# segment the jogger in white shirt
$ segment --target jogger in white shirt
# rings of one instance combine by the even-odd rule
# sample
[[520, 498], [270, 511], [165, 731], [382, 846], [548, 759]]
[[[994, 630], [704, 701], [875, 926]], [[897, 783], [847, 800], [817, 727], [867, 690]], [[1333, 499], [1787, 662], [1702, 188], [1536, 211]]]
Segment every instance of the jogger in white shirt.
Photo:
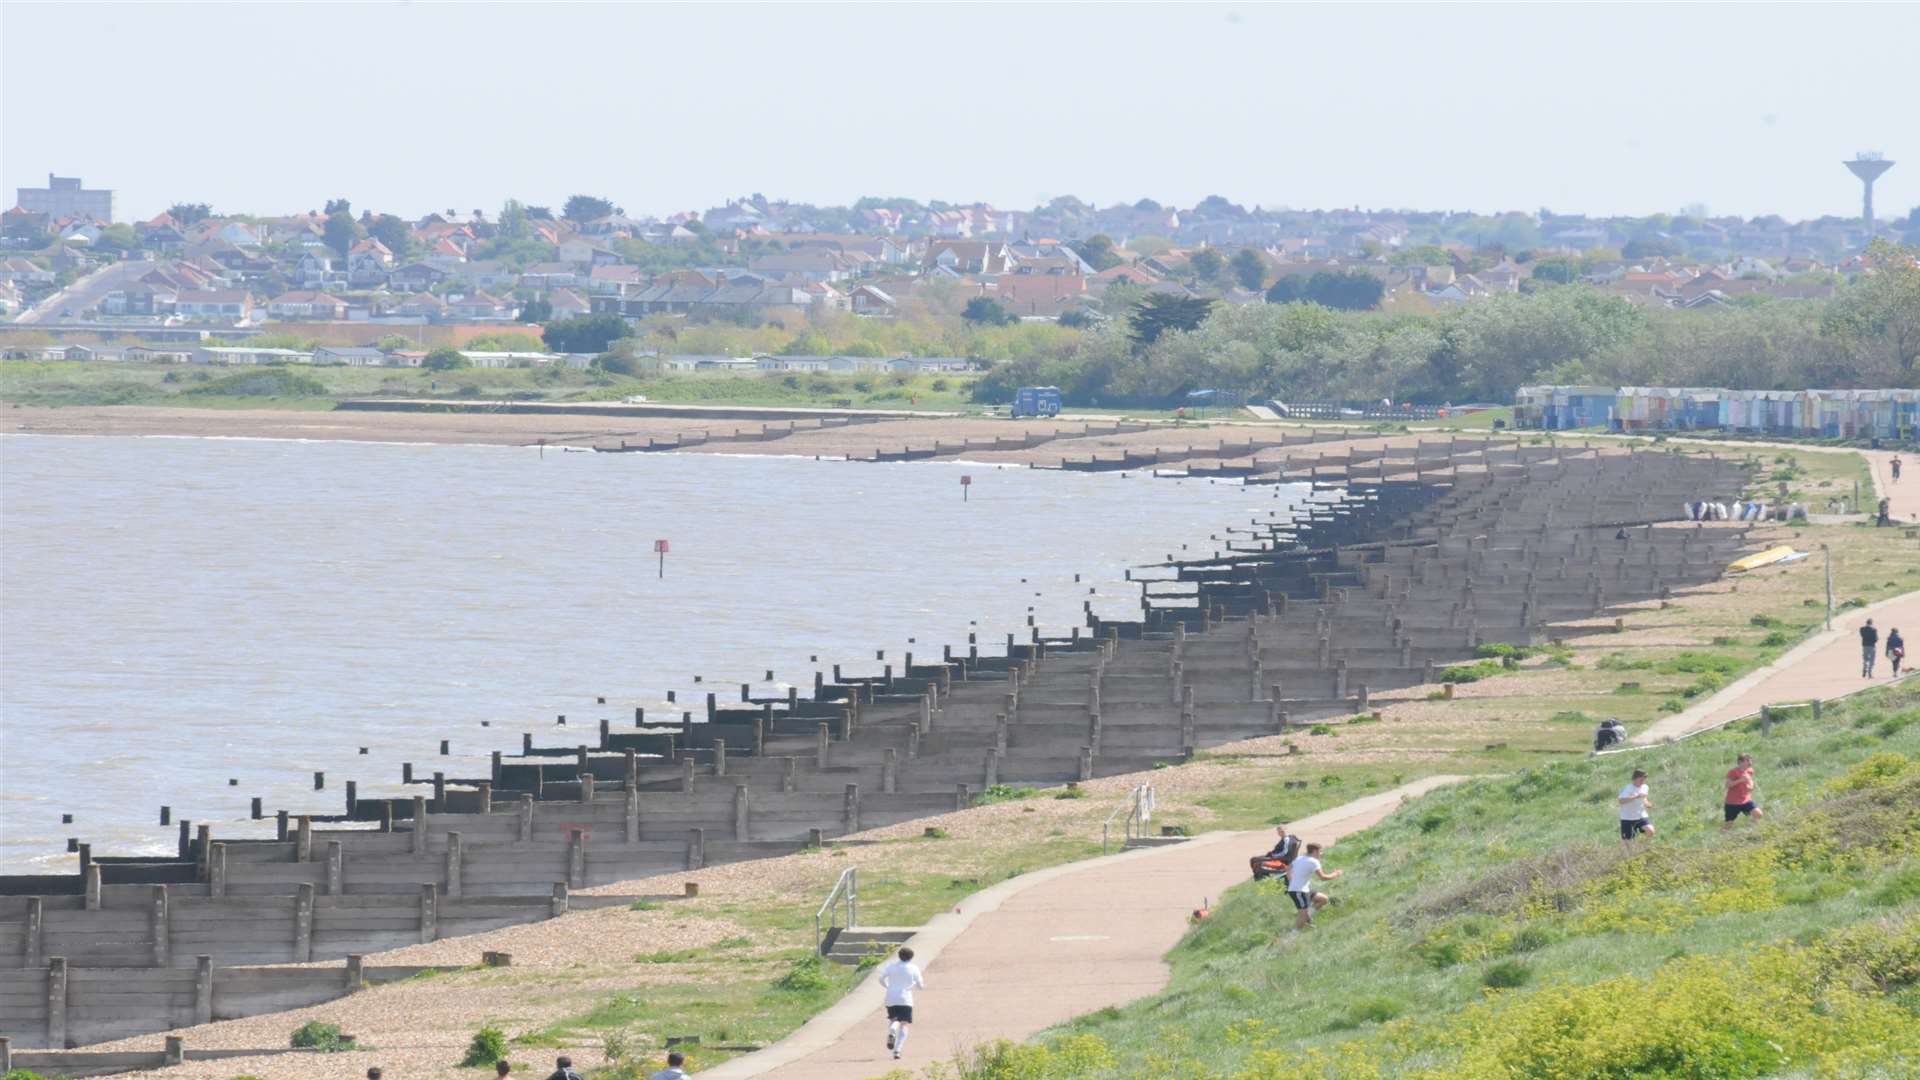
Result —
[[1647, 781], [1649, 775], [1643, 770], [1634, 770], [1629, 782], [1618, 795], [1620, 836], [1624, 853], [1631, 854], [1634, 837], [1641, 835], [1654, 836], [1655, 830], [1649, 818], [1651, 803]]
[[895, 1059], [901, 1058], [913, 1020], [913, 990], [925, 987], [921, 969], [912, 963], [914, 952], [911, 948], [903, 947], [898, 951], [897, 958], [883, 967], [879, 980], [885, 991], [885, 1002], [888, 1027], [887, 1047]]

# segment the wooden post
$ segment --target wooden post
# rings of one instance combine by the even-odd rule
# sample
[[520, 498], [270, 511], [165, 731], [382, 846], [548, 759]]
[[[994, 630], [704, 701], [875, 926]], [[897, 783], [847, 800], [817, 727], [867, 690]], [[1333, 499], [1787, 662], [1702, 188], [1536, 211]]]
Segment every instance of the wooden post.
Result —
[[14, 1071], [13, 1066], [11, 1046], [11, 1039], [7, 1036], [0, 1036], [0, 1076], [8, 1075]]
[[1082, 781], [1090, 781], [1093, 777], [1094, 752], [1091, 746], [1083, 746], [1080, 751], [1078, 773], [1078, 779]]
[[781, 791], [786, 792], [794, 792], [797, 787], [797, 759], [789, 756], [782, 759], [782, 768]]
[[983, 788], [989, 788], [995, 786], [998, 782], [998, 772], [999, 752], [997, 748], [989, 747], [986, 752], [983, 773]]
[[414, 854], [424, 854], [428, 848], [427, 798], [416, 794], [413, 798], [413, 811], [411, 849]]
[[567, 913], [569, 902], [569, 888], [564, 882], [555, 882], [552, 887], [549, 918], [557, 918]]
[[688, 756], [681, 759], [682, 767], [681, 792], [691, 792], [694, 787], [696, 768], [696, 762], [692, 756]]
[[458, 897], [462, 895], [461, 881], [463, 872], [462, 861], [462, 834], [457, 831], [450, 831], [447, 835], [447, 846], [445, 856], [445, 871], [446, 893], [447, 897]]
[[171, 941], [169, 893], [167, 885], [153, 885], [150, 894], [150, 931], [153, 941], [153, 965], [164, 969], [170, 965], [170, 947]]
[[306, 862], [311, 860], [312, 838], [312, 824], [311, 817], [307, 815], [302, 815], [297, 818], [295, 839], [294, 858], [296, 862]]
[[444, 772], [437, 770], [432, 774], [432, 787], [433, 793], [431, 805], [434, 809], [443, 811], [446, 809], [445, 802], [445, 789], [446, 781]]
[[312, 958], [312, 929], [315, 900], [314, 886], [309, 883], [299, 883], [296, 891], [293, 962], [309, 962]]
[[195, 829], [195, 855], [198, 866], [198, 879], [203, 882], [207, 881], [210, 868], [211, 828], [210, 824], [198, 824]]
[[345, 962], [346, 992], [350, 994], [364, 989], [364, 956], [360, 954], [348, 954]]
[[624, 841], [630, 844], [640, 842], [640, 796], [637, 784], [631, 776], [623, 791], [624, 805], [623, 809]]
[[1821, 719], [1823, 703], [1820, 698], [1811, 700], [1812, 719], [1817, 722]]
[[48, 962], [47, 1001], [47, 1025], [49, 1045], [56, 1049], [68, 1048], [68, 967], [66, 957], [51, 957]]
[[24, 967], [34, 968], [41, 966], [44, 961], [44, 901], [40, 896], [27, 897], [24, 951]]
[[339, 841], [328, 841], [326, 849], [325, 887], [327, 895], [341, 895], [344, 891], [344, 856], [343, 843]]
[[718, 738], [714, 742], [714, 776], [726, 776], [727, 754], [726, 739]]
[[843, 805], [843, 815], [845, 831], [851, 833], [860, 831], [860, 807], [859, 788], [857, 784], [849, 784], [845, 786]]
[[580, 802], [584, 805], [590, 805], [594, 799], [597, 777], [592, 772], [582, 772], [579, 777], [580, 791]]
[[101, 868], [97, 863], [86, 866], [84, 877], [84, 910], [92, 912], [101, 910], [101, 893], [102, 881]]
[[213, 964], [211, 955], [196, 955], [195, 963], [195, 1025], [213, 1022]]
[[521, 794], [517, 810], [517, 826], [516, 835], [518, 840], [522, 842], [531, 841], [533, 832], [534, 814], [533, 797], [529, 794]]
[[1773, 714], [1771, 706], [1763, 706], [1760, 711], [1760, 724], [1763, 737], [1770, 736], [1773, 723]]
[[207, 880], [209, 888], [209, 896], [216, 899], [224, 897], [226, 893], [227, 869], [227, 845], [223, 843], [213, 843], [208, 861], [208, 871]]
[[438, 887], [431, 883], [424, 883], [420, 886], [419, 909], [419, 939], [421, 943], [429, 943], [438, 939]]
[[881, 789], [883, 793], [894, 793], [897, 789], [897, 772], [898, 768], [897, 751], [894, 747], [884, 748], [882, 768], [882, 778]]
[[284, 809], [276, 810], [276, 841], [281, 842], [287, 842], [290, 838], [289, 822], [290, 820], [288, 811]]
[[750, 838], [750, 805], [749, 790], [747, 784], [737, 784], [734, 789], [733, 812], [734, 839], [738, 842], [747, 842]]
[[184, 1063], [184, 1042], [181, 1036], [166, 1036], [163, 1045], [163, 1066], [176, 1066]]
[[817, 759], [816, 767], [823, 770], [828, 767], [828, 760], [831, 735], [829, 723], [820, 722], [817, 728], [816, 755]]
[[704, 843], [704, 830], [700, 828], [694, 828], [689, 831], [686, 862], [688, 870], [697, 870], [705, 867]]
[[964, 783], [958, 783], [956, 787], [956, 811], [968, 809], [971, 805], [972, 797], [971, 785]]
[[569, 832], [567, 844], [567, 883], [570, 887], [585, 888], [585, 854], [586, 834], [584, 830], [576, 829]]

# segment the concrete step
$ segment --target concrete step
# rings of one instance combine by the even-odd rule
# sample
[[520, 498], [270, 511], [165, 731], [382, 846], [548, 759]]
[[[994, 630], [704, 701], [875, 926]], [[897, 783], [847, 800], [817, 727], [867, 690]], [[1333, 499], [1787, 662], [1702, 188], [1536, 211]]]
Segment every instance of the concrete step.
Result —
[[1185, 836], [1145, 836], [1134, 838], [1127, 841], [1124, 846], [1124, 850], [1131, 850], [1143, 848], [1158, 848], [1186, 842], [1190, 838]]
[[853, 966], [870, 956], [883, 955], [913, 937], [918, 928], [890, 927], [864, 927], [857, 929], [837, 929], [829, 932], [823, 946], [822, 956], [833, 962]]

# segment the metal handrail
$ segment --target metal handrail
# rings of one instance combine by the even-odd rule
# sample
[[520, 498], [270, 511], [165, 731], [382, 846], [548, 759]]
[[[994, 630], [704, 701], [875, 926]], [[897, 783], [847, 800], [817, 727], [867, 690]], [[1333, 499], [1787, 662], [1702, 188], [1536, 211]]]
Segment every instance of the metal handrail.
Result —
[[1765, 705], [1755, 711], [1732, 717], [1652, 743], [1634, 744], [1592, 752], [1591, 757], [1605, 756], [1664, 747], [1703, 734], [1719, 730], [1734, 724], [1758, 718], [1768, 721], [1782, 709], [1811, 708], [1817, 715], [1824, 704], [1847, 699], [1857, 695], [1895, 685], [1920, 673], [1916, 670], [1888, 682], [1866, 686], [1831, 697], [1797, 702], [1784, 702]]
[[820, 955], [825, 929], [832, 928], [832, 911], [837, 901], [844, 898], [846, 916], [844, 929], [854, 929], [857, 917], [857, 867], [849, 867], [840, 875], [831, 891], [815, 914], [815, 955]]
[[1131, 789], [1126, 799], [1109, 814], [1102, 824], [1102, 850], [1105, 855], [1109, 850], [1111, 824], [1125, 811], [1124, 840], [1132, 840], [1143, 834], [1145, 824], [1150, 818], [1153, 806], [1152, 784], [1141, 784]]

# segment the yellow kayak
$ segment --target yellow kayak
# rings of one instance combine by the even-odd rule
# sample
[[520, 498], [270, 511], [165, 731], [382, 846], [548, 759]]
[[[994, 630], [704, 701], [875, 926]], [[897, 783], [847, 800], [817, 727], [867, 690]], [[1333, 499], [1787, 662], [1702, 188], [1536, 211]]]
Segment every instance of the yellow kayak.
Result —
[[1732, 561], [1727, 568], [1731, 571], [1746, 571], [1778, 563], [1796, 554], [1796, 550], [1790, 545], [1781, 545]]

